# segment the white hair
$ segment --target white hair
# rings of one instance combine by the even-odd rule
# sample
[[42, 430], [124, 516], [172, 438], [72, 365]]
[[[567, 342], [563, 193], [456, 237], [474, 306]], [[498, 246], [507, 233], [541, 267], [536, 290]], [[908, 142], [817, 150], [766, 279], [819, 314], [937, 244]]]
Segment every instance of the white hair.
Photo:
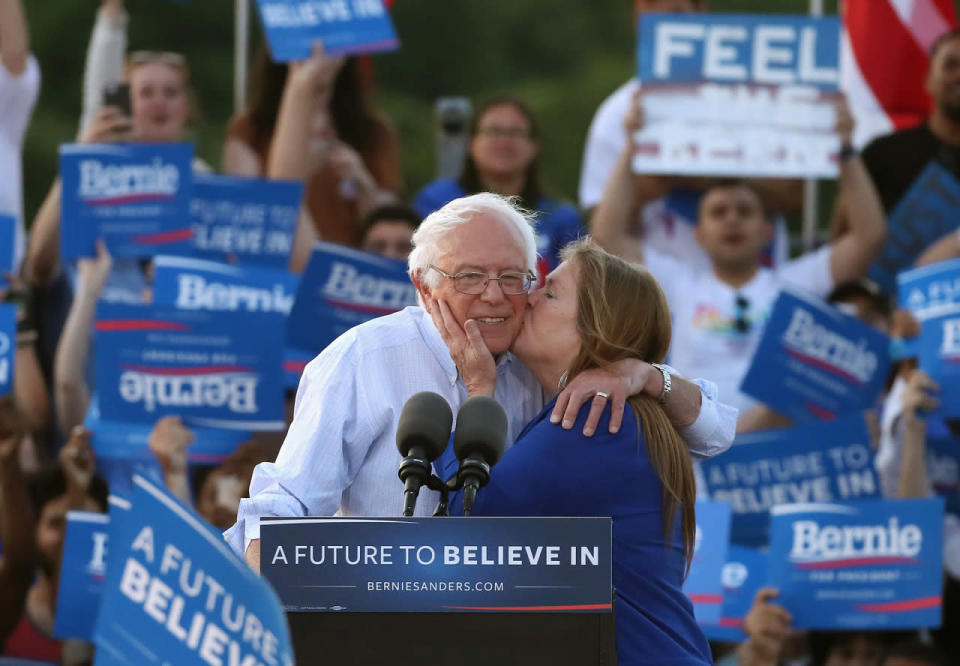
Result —
[[412, 237], [413, 249], [408, 256], [408, 270], [411, 278], [420, 279], [427, 287], [435, 287], [439, 283], [440, 275], [428, 270], [437, 257], [439, 243], [446, 234], [478, 215], [488, 215], [499, 219], [511, 232], [522, 247], [527, 268], [531, 273], [536, 274], [537, 253], [534, 232], [535, 214], [520, 207], [517, 203], [519, 197], [505, 197], [488, 191], [452, 200], [425, 218]]

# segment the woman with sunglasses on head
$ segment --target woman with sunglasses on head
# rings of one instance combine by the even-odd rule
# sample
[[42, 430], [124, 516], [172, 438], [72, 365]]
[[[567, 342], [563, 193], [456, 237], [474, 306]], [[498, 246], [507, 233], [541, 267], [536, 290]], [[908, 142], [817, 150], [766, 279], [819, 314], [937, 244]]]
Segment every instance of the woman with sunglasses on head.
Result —
[[358, 248], [362, 239], [364, 217], [378, 206], [393, 202], [402, 185], [398, 139], [387, 117], [374, 105], [370, 92], [371, 85], [357, 57], [335, 58], [324, 55], [318, 43], [313, 56], [306, 61], [289, 65], [271, 62], [265, 50], [260, 53], [251, 106], [231, 121], [224, 149], [223, 166], [225, 173], [306, 181], [306, 191], [290, 269], [301, 272], [317, 238]]
[[[557, 393], [578, 374], [631, 358], [653, 363], [663, 362], [671, 340], [670, 312], [659, 284], [645, 268], [626, 262], [601, 250], [591, 239], [583, 239], [562, 250], [562, 262], [528, 298], [522, 329], [509, 349], [537, 378], [547, 403], [493, 469], [489, 483], [479, 492], [471, 515], [504, 516], [612, 517], [612, 580], [615, 591], [616, 638], [619, 664], [678, 664], [704, 666], [711, 663], [707, 641], [695, 622], [692, 605], [680, 589], [694, 550], [696, 489], [689, 451], [656, 399], [646, 395], [632, 396], [618, 433], [608, 431], [612, 408], [606, 404], [597, 429], [589, 439], [581, 431], [595, 401], [610, 402], [602, 392], [581, 408], [577, 424], [569, 431], [550, 421]], [[434, 320], [449, 348], [470, 395], [493, 396], [497, 377], [496, 365], [472, 319], [461, 328], [446, 303], [433, 303]], [[462, 511], [462, 498], [458, 492], [451, 504], [451, 515]], [[502, 281], [495, 287], [487, 278], [481, 288], [507, 291]]]
[[[92, 35], [85, 64], [83, 113], [79, 143], [110, 143], [121, 142], [170, 143], [183, 140], [186, 126], [193, 110], [189, 86], [189, 69], [183, 56], [173, 53], [140, 51], [125, 54], [127, 15], [122, 0], [103, 0]], [[83, 263], [107, 267], [95, 280], [90, 277], [99, 271], [78, 270], [72, 264], [61, 271], [59, 229], [61, 202], [61, 181], [57, 178], [33, 223], [23, 274], [31, 286], [56, 295], [48, 309], [55, 312], [48, 336], [56, 345], [55, 357], [52, 361], [58, 424], [63, 435], [82, 422], [88, 406], [93, 374], [89, 363], [90, 331], [98, 298], [118, 302], [141, 303], [150, 295], [149, 261], [145, 259], [88, 259]], [[210, 167], [200, 160], [194, 160], [194, 171], [210, 171]]]
[[428, 184], [415, 197], [413, 207], [423, 218], [455, 198], [486, 191], [490, 191], [509, 196], [519, 196], [522, 207], [537, 212], [538, 271], [541, 279], [558, 265], [560, 250], [568, 243], [578, 238], [583, 230], [581, 219], [574, 207], [545, 196], [539, 175], [540, 138], [537, 122], [528, 106], [518, 98], [503, 96], [486, 101], [476, 112], [471, 122], [469, 150], [460, 177], [441, 179]]
[[[86, 58], [84, 76], [83, 108], [78, 143], [107, 143], [133, 141], [148, 143], [182, 142], [188, 120], [193, 113], [188, 66], [184, 57], [175, 53], [139, 51], [126, 54], [126, 26], [128, 18], [122, 0], [103, 0], [92, 35]], [[57, 178], [33, 223], [24, 274], [33, 286], [48, 285], [58, 275], [59, 253], [60, 182]], [[196, 171], [211, 171], [210, 166], [196, 158], [193, 165]], [[115, 95], [107, 95], [108, 88], [117, 91]], [[124, 93], [122, 83], [127, 85], [128, 94]], [[113, 105], [105, 103], [107, 96]]]

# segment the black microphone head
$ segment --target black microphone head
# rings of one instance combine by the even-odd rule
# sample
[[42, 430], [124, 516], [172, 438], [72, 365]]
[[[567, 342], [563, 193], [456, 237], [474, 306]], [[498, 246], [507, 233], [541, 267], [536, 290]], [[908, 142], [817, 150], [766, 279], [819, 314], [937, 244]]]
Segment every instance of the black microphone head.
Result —
[[401, 413], [396, 434], [396, 444], [401, 456], [407, 457], [413, 447], [420, 447], [429, 461], [437, 459], [444, 451], [449, 440], [453, 421], [452, 409], [442, 396], [432, 392], [420, 392], [411, 397], [404, 406]]
[[485, 396], [475, 396], [464, 402], [458, 413], [454, 438], [454, 450], [458, 460], [463, 460], [469, 456], [480, 455], [490, 465], [494, 465], [504, 453], [507, 433], [507, 418], [504, 410], [495, 399]]

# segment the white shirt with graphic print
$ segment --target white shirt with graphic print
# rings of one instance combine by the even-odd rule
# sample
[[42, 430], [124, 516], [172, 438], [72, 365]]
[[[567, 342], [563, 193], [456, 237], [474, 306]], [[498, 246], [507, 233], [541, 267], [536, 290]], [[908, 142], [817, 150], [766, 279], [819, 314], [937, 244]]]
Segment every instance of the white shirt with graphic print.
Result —
[[661, 284], [670, 307], [673, 325], [672, 343], [669, 358], [671, 364], [711, 380], [717, 385], [721, 401], [739, 409], [742, 414], [757, 403], [754, 399], [740, 392], [739, 387], [749, 367], [773, 305], [782, 287], [788, 283], [820, 297], [827, 296], [834, 286], [829, 263], [832, 248], [828, 245], [787, 263], [777, 270], [761, 268], [750, 282], [736, 289], [718, 279], [712, 270], [698, 270], [673, 258], [645, 248], [644, 263]]

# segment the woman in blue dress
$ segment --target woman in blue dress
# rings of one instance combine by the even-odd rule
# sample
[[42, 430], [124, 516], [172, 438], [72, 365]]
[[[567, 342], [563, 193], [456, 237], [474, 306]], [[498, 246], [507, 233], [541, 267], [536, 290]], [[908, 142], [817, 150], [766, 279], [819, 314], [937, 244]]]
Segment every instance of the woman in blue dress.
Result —
[[[550, 422], [556, 393], [579, 372], [629, 358], [661, 363], [670, 345], [670, 315], [662, 290], [646, 269], [609, 255], [588, 239], [571, 244], [563, 251], [563, 263], [547, 277], [545, 285], [530, 295], [522, 329], [511, 350], [541, 382], [547, 403], [493, 470], [489, 484], [480, 491], [472, 515], [517, 516], [608, 516], [613, 518], [613, 565], [617, 645], [620, 664], [712, 664], [707, 642], [694, 620], [692, 605], [680, 589], [695, 545], [695, 482], [688, 450], [656, 400], [644, 395], [630, 397], [621, 429], [615, 434], [608, 433], [610, 411], [607, 407], [594, 436], [587, 438], [581, 433], [591, 403], [582, 407], [577, 425], [568, 431]], [[467, 334], [441, 305], [436, 320], [472, 393], [493, 395], [496, 367], [480, 336]], [[452, 511], [463, 511], [456, 497]], [[491, 281], [486, 288], [500, 288]]]

